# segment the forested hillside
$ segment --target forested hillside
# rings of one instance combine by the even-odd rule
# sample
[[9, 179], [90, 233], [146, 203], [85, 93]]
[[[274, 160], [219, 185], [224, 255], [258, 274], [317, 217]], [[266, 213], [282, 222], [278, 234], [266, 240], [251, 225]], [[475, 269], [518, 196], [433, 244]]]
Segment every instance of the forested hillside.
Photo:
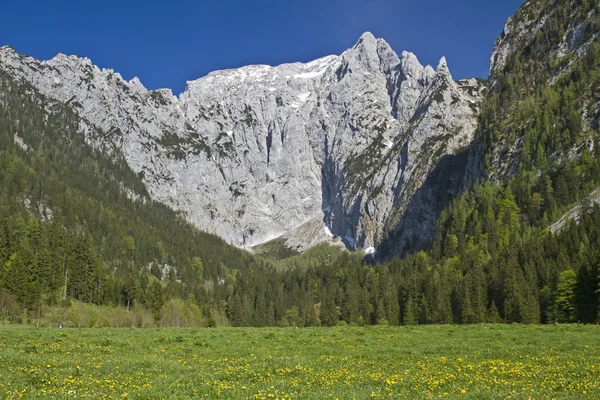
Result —
[[[598, 6], [586, 0], [546, 1], [530, 1], [519, 10], [499, 40], [487, 94], [482, 106], [475, 140], [466, 151], [479, 165], [481, 179], [452, 201], [439, 220], [436, 240], [425, 250], [383, 264], [324, 245], [280, 263], [261, 260], [192, 227], [168, 207], [150, 200], [142, 181], [125, 163], [85, 144], [81, 122], [69, 106], [50, 101], [6, 74], [0, 74], [0, 319], [16, 322], [64, 320], [73, 325], [86, 326], [117, 324], [105, 315], [118, 311], [129, 326], [169, 325], [188, 326], [227, 324], [238, 326], [329, 326], [341, 324], [403, 324], [512, 322], [535, 323], [574, 322], [594, 323], [600, 321], [600, 209], [587, 196], [600, 186], [599, 112], [600, 106], [600, 55]], [[582, 216], [553, 235], [548, 227], [575, 204], [581, 204]]]
[[223, 279], [230, 269], [244, 269], [252, 260], [249, 254], [227, 244], [219, 238], [197, 230], [164, 205], [150, 200], [144, 186], [123, 160], [116, 161], [87, 145], [80, 130], [81, 122], [69, 106], [49, 101], [24, 83], [17, 83], [3, 72], [0, 79], [0, 241], [0, 319], [21, 319], [23, 308], [38, 316], [45, 307], [67, 306], [72, 300], [101, 305], [123, 306], [129, 308], [143, 306], [160, 320], [160, 311], [169, 299], [190, 299], [189, 304], [203, 304], [204, 324], [213, 313], [224, 312], [218, 299], [225, 299]]

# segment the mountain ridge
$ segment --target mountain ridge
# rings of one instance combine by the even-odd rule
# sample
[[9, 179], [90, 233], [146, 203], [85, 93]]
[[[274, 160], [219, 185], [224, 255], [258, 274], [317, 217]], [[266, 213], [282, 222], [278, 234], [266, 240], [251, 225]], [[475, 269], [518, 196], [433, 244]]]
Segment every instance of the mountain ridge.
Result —
[[[414, 54], [403, 52], [399, 58], [385, 41], [364, 33], [355, 46], [338, 56], [326, 56], [308, 63], [291, 63], [274, 66], [256, 65], [214, 72], [189, 82], [184, 92], [175, 97], [169, 89], [148, 91], [136, 77], [127, 82], [111, 69], [98, 69], [89, 59], [59, 54], [46, 62], [20, 56], [13, 49], [2, 48], [0, 67], [32, 83], [45, 94], [60, 101], [72, 103], [88, 124], [106, 133], [100, 137], [86, 137], [94, 146], [124, 156], [130, 166], [143, 177], [152, 197], [182, 212], [191, 223], [240, 247], [249, 248], [281, 236], [316, 218], [323, 219], [323, 241], [327, 240], [326, 228], [337, 236], [345, 237], [350, 248], [375, 248], [386, 234], [391, 214], [402, 208], [438, 160], [418, 166], [414, 164], [428, 137], [436, 138], [437, 158], [469, 143], [476, 125], [476, 113], [484, 87], [476, 80], [453, 81], [444, 57], [435, 69], [422, 66]], [[376, 165], [376, 159], [387, 153], [387, 164]], [[409, 167], [390, 177], [398, 166]], [[296, 245], [296, 250], [303, 251], [306, 247]]]

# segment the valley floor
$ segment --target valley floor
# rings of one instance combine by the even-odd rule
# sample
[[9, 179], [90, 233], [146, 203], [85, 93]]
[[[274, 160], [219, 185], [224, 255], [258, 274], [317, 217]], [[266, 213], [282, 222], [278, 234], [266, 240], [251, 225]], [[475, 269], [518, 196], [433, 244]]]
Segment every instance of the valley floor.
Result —
[[358, 327], [316, 328], [122, 329], [57, 329], [10, 326], [0, 327], [0, 398], [110, 398], [185, 399], [192, 398], [257, 399], [396, 398], [463, 398], [468, 399], [507, 398], [532, 399], [553, 398], [600, 398], [600, 326], [594, 325], [474, 325], [470, 326]]

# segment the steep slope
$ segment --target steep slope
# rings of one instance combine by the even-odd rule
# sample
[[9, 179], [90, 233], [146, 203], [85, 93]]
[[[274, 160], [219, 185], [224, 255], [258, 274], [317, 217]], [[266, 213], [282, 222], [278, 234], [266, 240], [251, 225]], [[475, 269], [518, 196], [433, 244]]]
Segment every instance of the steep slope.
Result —
[[492, 180], [515, 175], [520, 169], [545, 168], [542, 161], [548, 156], [553, 160], [580, 155], [584, 147], [592, 152], [596, 145], [594, 133], [598, 126], [598, 96], [595, 76], [587, 76], [590, 68], [594, 68], [593, 57], [600, 33], [600, 17], [597, 1], [573, 0], [567, 1], [529, 0], [506, 23], [503, 33], [496, 41], [490, 64], [490, 94], [480, 130], [484, 138], [487, 153], [487, 173]]
[[[116, 157], [123, 157], [134, 172], [141, 176], [152, 198], [161, 201], [182, 212], [186, 219], [202, 229], [219, 235], [235, 245], [249, 247], [276, 238], [311, 221], [320, 221], [324, 240], [328, 239], [327, 230], [343, 238], [350, 248], [369, 248], [379, 244], [388, 230], [396, 225], [429, 172], [444, 155], [455, 153], [472, 142], [483, 85], [477, 80], [454, 81], [443, 58], [436, 70], [421, 65], [413, 54], [405, 52], [399, 58], [386, 42], [368, 33], [351, 49], [338, 56], [330, 56], [305, 64], [287, 64], [275, 67], [255, 66], [216, 72], [189, 84], [178, 99], [167, 90], [147, 91], [136, 78], [127, 82], [111, 70], [100, 70], [87, 59], [60, 55], [43, 62], [20, 55], [7, 47], [0, 49], [0, 68], [19, 80], [30, 83], [44, 95], [72, 106], [80, 114], [88, 143]], [[296, 242], [287, 244], [300, 252], [309, 246]]]
[[[5, 302], [14, 295], [20, 304], [39, 313], [44, 305], [56, 306], [68, 298], [98, 304], [159, 306], [156, 299], [164, 301], [163, 293], [170, 298], [193, 298], [201, 305], [217, 305], [213, 312], [225, 314], [218, 306], [226, 298], [224, 285], [229, 270], [243, 270], [254, 261], [251, 255], [224, 242], [221, 238], [200, 231], [163, 204], [151, 200], [140, 177], [131, 170], [122, 158], [113, 159], [86, 144], [79, 129], [82, 122], [72, 108], [39, 94], [30, 84], [16, 81], [4, 71], [0, 71], [0, 300]], [[163, 283], [150, 286], [150, 281]]]

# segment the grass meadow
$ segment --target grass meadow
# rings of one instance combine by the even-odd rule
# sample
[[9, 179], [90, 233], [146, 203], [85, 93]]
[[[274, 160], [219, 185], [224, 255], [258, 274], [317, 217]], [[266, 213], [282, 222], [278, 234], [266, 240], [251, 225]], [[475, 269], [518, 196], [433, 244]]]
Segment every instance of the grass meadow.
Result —
[[354, 327], [317, 328], [119, 329], [111, 328], [57, 329], [10, 326], [0, 327], [0, 398], [109, 398], [178, 399], [202, 398], [213, 399], [363, 399], [370, 398], [555, 399], [600, 399], [600, 326], [566, 325], [555, 326], [495, 325], [468, 326]]

